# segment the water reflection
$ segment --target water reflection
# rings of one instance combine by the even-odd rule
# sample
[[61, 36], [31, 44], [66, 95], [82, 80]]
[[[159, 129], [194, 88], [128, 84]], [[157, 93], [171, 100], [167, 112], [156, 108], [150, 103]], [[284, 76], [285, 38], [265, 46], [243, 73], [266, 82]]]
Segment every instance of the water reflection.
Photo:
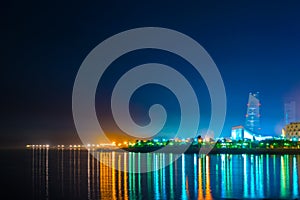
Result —
[[[32, 159], [31, 166], [33, 197], [39, 199], [46, 199], [50, 198], [59, 199], [65, 198], [80, 199], [193, 199], [238, 198], [299, 198], [299, 185], [300, 155], [208, 155], [185, 154], [181, 155], [174, 154], [151, 154], [108, 152], [73, 150], [62, 150], [34, 149], [29, 153]], [[119, 170], [123, 167], [127, 170], [134, 170], [141, 171], [141, 166], [146, 163], [148, 170], [155, 169], [151, 173], [125, 173]], [[111, 167], [99, 163], [95, 158], [112, 163]], [[182, 156], [167, 167], [161, 167], [173, 160], [180, 156]]]
[[47, 149], [33, 149], [32, 152], [32, 164], [31, 162], [32, 168], [31, 170], [32, 174], [32, 180], [33, 196], [37, 198], [41, 198], [42, 197], [46, 199], [48, 199], [49, 195], [49, 160], [48, 156], [49, 154], [49, 150]]

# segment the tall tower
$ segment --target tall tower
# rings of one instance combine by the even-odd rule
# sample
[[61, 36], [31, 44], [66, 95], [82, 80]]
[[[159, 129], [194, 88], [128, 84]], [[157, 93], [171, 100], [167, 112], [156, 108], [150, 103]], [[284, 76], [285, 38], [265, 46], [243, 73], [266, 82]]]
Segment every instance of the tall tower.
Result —
[[255, 133], [259, 133], [260, 129], [260, 106], [261, 106], [259, 98], [259, 92], [255, 93], [249, 93], [249, 98], [247, 106], [247, 111], [246, 118], [245, 127]]
[[290, 124], [292, 122], [296, 122], [296, 102], [292, 100], [290, 101], [285, 102], [284, 107], [284, 120], [286, 125]]

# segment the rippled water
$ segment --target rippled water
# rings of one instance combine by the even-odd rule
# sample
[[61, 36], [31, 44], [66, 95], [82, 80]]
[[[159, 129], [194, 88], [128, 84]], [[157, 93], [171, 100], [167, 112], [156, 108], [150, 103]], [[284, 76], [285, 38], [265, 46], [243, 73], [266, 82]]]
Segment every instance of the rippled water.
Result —
[[[12, 182], [22, 181], [24, 195], [29, 198], [42, 199], [163, 199], [187, 199], [254, 198], [280, 198], [287, 199], [299, 197], [299, 188], [300, 156], [295, 155], [205, 155], [187, 154], [183, 155], [169, 154], [147, 154], [146, 159], [141, 159], [141, 153], [95, 152], [90, 152], [97, 158], [111, 162], [114, 169], [98, 162], [88, 151], [70, 150], [27, 150], [22, 152], [22, 164], [7, 167], [10, 171], [15, 170], [18, 175], [12, 175]], [[117, 170], [123, 165], [126, 170], [133, 168], [139, 169], [146, 162], [147, 167], [155, 171], [148, 173], [125, 173]], [[154, 170], [161, 167], [169, 160], [174, 160], [177, 156], [182, 156], [170, 165], [159, 170]], [[13, 162], [14, 158], [13, 153], [9, 159]]]

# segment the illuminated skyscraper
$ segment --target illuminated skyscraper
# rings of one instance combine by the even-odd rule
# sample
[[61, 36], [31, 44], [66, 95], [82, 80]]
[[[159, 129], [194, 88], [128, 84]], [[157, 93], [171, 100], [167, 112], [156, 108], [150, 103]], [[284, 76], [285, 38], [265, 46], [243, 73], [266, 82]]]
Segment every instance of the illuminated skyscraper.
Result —
[[260, 129], [260, 107], [261, 105], [259, 99], [259, 94], [258, 92], [254, 94], [250, 93], [249, 96], [249, 98], [247, 106], [247, 110], [245, 127], [250, 130], [254, 133], [259, 133]]
[[285, 125], [287, 125], [293, 122], [296, 122], [296, 102], [294, 101], [289, 101], [284, 104], [284, 117]]

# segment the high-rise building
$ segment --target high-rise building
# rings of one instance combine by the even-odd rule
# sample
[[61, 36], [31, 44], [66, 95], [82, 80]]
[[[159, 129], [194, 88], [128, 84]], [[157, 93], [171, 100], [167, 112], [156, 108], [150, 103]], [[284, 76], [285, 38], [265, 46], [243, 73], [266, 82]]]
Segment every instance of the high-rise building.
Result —
[[284, 117], [285, 125], [287, 125], [293, 122], [296, 122], [296, 102], [292, 100], [290, 101], [285, 102], [284, 107]]
[[245, 127], [254, 133], [259, 133], [260, 131], [260, 106], [261, 106], [259, 98], [259, 94], [258, 92], [256, 93], [249, 93], [249, 98], [247, 106], [247, 111], [246, 118]]

